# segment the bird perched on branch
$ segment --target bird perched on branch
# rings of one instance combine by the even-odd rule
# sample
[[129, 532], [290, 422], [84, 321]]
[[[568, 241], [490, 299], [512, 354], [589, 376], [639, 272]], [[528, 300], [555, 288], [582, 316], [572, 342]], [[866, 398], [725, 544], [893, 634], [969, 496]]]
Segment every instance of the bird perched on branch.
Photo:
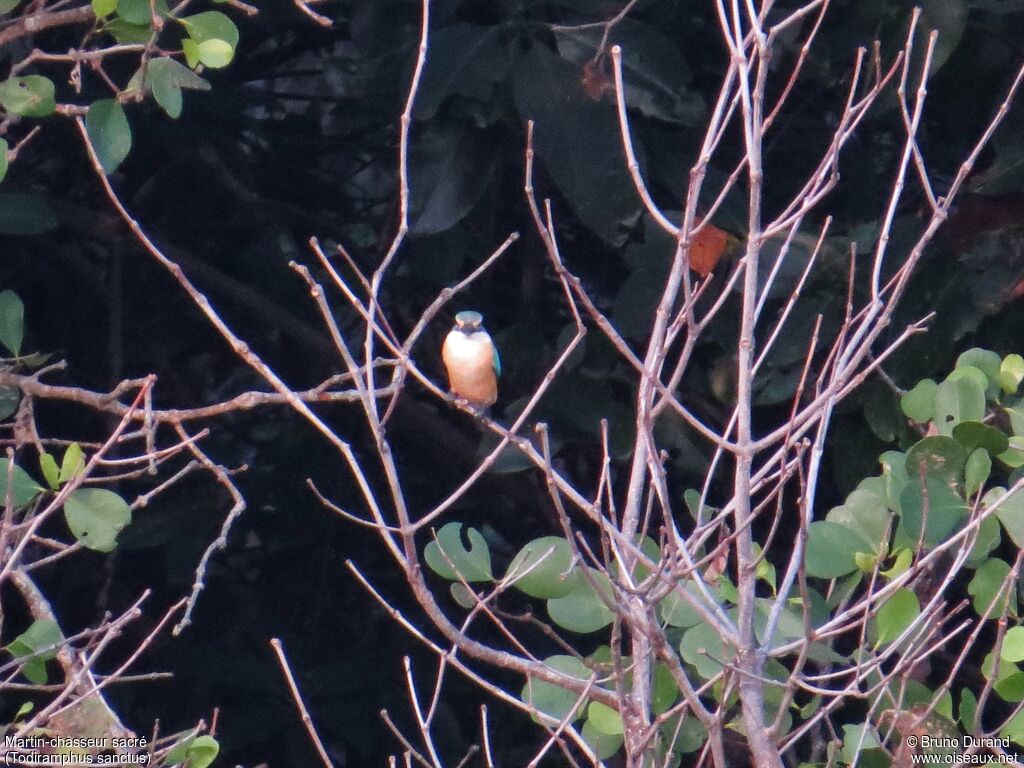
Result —
[[454, 326], [446, 338], [442, 350], [442, 358], [448, 373], [450, 389], [453, 394], [475, 408], [482, 409], [491, 405], [497, 400], [497, 379], [501, 372], [499, 356], [490, 336], [482, 326], [483, 316], [477, 311], [461, 311], [456, 316]]

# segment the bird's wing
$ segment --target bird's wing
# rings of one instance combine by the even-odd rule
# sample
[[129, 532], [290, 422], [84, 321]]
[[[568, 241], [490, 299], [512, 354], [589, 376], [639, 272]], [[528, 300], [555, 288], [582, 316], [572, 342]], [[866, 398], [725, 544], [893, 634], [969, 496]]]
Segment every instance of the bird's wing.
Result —
[[496, 376], [500, 378], [502, 372], [500, 357], [496, 346], [492, 346], [493, 353], [492, 354], [492, 366]]

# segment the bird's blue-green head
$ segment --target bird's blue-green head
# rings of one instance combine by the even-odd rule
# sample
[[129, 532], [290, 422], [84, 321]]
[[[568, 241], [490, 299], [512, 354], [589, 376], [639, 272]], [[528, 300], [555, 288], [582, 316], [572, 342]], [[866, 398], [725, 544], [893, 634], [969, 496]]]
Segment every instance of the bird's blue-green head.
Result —
[[481, 328], [483, 320], [483, 316], [478, 312], [468, 310], [457, 313], [455, 319], [455, 328], [467, 334], [472, 334]]

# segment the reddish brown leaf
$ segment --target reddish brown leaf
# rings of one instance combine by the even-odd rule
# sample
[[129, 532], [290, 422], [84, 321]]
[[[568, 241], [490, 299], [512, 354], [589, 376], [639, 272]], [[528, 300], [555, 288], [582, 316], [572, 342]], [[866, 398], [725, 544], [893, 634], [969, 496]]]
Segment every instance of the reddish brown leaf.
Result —
[[583, 67], [583, 76], [581, 80], [583, 89], [589, 98], [594, 101], [600, 101], [605, 93], [614, 91], [614, 87], [609, 77], [604, 71], [600, 63], [595, 61], [590, 61]]
[[728, 233], [708, 223], [692, 238], [689, 251], [689, 265], [691, 269], [702, 277], [707, 277], [715, 268], [722, 257], [728, 245], [729, 239]]

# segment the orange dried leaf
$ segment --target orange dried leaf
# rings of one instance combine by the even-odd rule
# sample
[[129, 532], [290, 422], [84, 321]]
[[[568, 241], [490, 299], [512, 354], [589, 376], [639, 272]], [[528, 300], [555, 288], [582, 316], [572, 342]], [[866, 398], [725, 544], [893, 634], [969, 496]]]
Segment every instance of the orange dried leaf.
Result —
[[689, 251], [689, 267], [703, 278], [713, 271], [722, 257], [728, 245], [729, 239], [728, 233], [708, 223], [692, 238]]

